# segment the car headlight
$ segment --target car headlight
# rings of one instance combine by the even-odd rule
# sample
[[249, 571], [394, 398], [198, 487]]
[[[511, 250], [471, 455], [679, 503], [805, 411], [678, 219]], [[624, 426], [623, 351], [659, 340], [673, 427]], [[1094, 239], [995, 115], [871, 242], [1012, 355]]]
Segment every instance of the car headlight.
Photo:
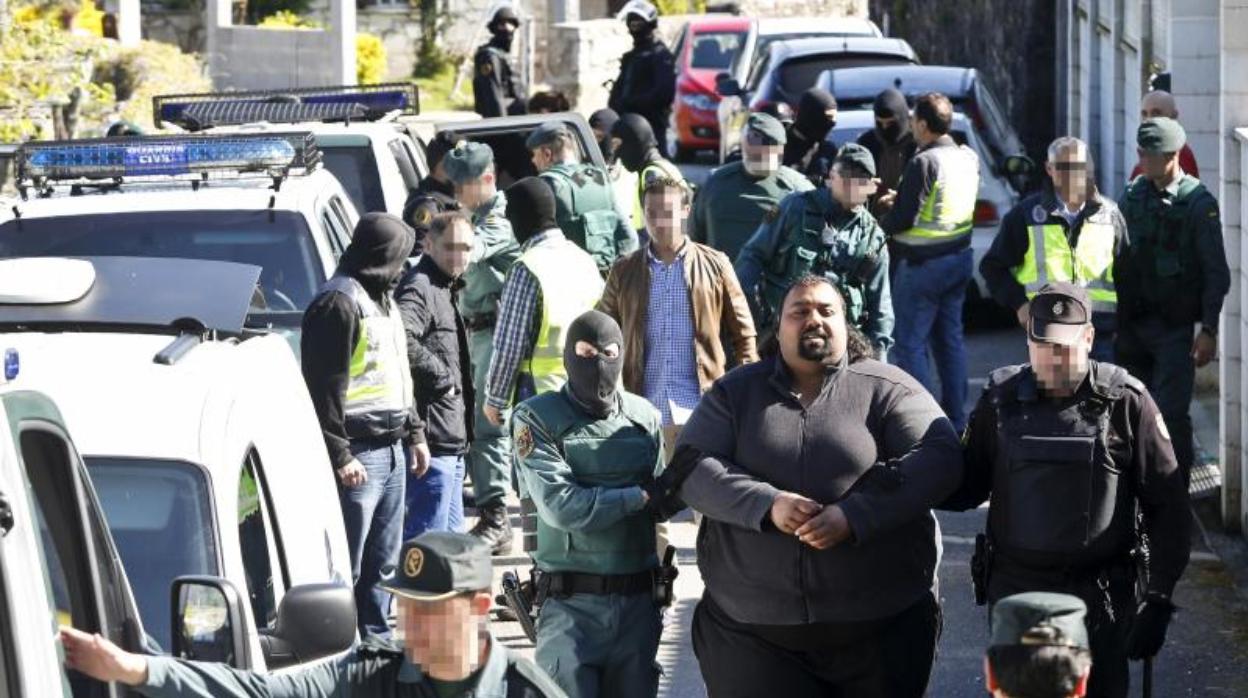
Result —
[[680, 96], [681, 102], [693, 109], [704, 111], [716, 111], [718, 104], [718, 100], [706, 94], [689, 94]]

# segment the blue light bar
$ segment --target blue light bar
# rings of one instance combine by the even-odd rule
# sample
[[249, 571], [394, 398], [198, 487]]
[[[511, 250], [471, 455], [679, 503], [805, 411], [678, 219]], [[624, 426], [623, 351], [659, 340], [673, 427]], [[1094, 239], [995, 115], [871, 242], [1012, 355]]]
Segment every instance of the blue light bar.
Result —
[[218, 137], [208, 136], [152, 137], [27, 143], [21, 146], [17, 156], [19, 181], [36, 183], [80, 179], [101, 179], [199, 174], [217, 171], [284, 173], [293, 168], [308, 168], [320, 160], [309, 133], [291, 134], [244, 134]]
[[[219, 102], [237, 103], [328, 105], [357, 105], [364, 109], [365, 120], [375, 120], [388, 113], [396, 111], [411, 114], [419, 112], [419, 92], [414, 84], [397, 82], [354, 86], [333, 86], [274, 90], [162, 95], [153, 98], [153, 111], [155, 126], [160, 127], [166, 122], [194, 128], [197, 122], [187, 118], [186, 111], [190, 105]], [[273, 123], [294, 123], [283, 119], [283, 113], [275, 108], [271, 118], [264, 119]], [[299, 110], [292, 110], [286, 118], [300, 118]], [[228, 125], [215, 120], [212, 125]], [[336, 116], [326, 120], [343, 120]]]

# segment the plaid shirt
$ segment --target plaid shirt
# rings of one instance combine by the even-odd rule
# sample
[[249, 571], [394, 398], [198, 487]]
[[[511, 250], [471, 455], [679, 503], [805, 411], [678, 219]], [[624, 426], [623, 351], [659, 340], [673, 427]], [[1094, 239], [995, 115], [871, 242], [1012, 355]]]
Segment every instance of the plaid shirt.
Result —
[[645, 335], [646, 351], [644, 366], [644, 395], [660, 412], [665, 426], [674, 424], [671, 405], [690, 411], [699, 403], [701, 393], [695, 360], [693, 317], [689, 290], [684, 275], [684, 260], [688, 247], [687, 241], [671, 264], [667, 266], [653, 254], [652, 248], [647, 248], [650, 282]]
[[[495, 329], [492, 354], [486, 384], [485, 403], [503, 411], [511, 405], [514, 385], [522, 361], [532, 354], [536, 341], [541, 315], [542, 299], [540, 286], [537, 279], [524, 264], [513, 265], [504, 283], [499, 304], [499, 313]], [[553, 228], [536, 234], [520, 247], [521, 255], [533, 247], [549, 240], [558, 240], [564, 238], [560, 230]]]

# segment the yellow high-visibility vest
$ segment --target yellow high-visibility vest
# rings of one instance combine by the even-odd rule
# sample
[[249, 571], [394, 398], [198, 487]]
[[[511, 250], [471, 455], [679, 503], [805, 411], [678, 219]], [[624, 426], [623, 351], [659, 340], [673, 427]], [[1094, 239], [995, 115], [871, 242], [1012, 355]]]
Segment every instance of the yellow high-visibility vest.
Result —
[[1029, 243], [1022, 264], [1012, 269], [1014, 277], [1024, 288], [1028, 299], [1032, 299], [1047, 283], [1062, 282], [1074, 283], [1087, 288], [1095, 312], [1115, 312], [1117, 297], [1113, 276], [1115, 230], [1112, 224], [1084, 222], [1075, 249], [1071, 249], [1064, 227], [1057, 223], [1038, 223], [1029, 226]]
[[971, 234], [980, 181], [978, 156], [966, 146], [934, 148], [927, 152], [938, 161], [937, 178], [921, 206], [912, 228], [893, 236], [895, 241], [914, 246], [926, 246], [946, 243]]
[[602, 295], [604, 283], [597, 266], [592, 257], [561, 235], [531, 247], [518, 258], [518, 263], [524, 265], [538, 282], [541, 293], [541, 314], [539, 332], [531, 355], [525, 360], [522, 370], [533, 377], [536, 394], [560, 390], [566, 381], [566, 371], [562, 360], [567, 330], [576, 318], [595, 307]]

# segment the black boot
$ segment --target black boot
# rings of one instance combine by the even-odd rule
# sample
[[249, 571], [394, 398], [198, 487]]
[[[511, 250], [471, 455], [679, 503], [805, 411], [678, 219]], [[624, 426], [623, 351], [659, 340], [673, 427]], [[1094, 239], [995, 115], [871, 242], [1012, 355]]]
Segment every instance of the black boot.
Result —
[[500, 501], [485, 507], [479, 510], [480, 517], [478, 523], [469, 531], [470, 535], [477, 537], [492, 548], [492, 555], [505, 555], [511, 552], [513, 536], [505, 503]]

